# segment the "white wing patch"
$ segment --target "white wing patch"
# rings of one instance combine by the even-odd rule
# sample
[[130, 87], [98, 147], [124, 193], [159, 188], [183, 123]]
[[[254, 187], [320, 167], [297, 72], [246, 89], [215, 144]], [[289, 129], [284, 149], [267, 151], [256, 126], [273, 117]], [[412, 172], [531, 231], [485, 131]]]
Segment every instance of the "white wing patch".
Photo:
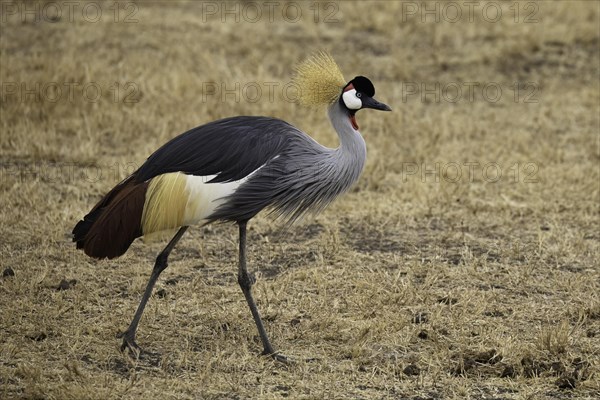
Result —
[[[239, 180], [231, 182], [207, 183], [217, 175], [201, 176], [186, 175], [186, 190], [188, 194], [188, 200], [185, 209], [183, 221], [183, 225], [191, 225], [199, 223], [206, 219], [221, 205], [227, 200], [226, 197], [232, 194], [253, 175], [267, 164], [264, 164], [243, 178]], [[277, 155], [274, 159], [280, 156]]]
[[231, 182], [207, 183], [217, 175], [205, 176], [199, 176], [187, 175], [186, 189], [188, 193], [188, 200], [185, 209], [183, 221], [183, 225], [192, 225], [202, 221], [212, 214], [218, 206], [225, 202], [225, 197], [234, 193], [239, 186], [249, 178], [247, 177], [241, 180]]

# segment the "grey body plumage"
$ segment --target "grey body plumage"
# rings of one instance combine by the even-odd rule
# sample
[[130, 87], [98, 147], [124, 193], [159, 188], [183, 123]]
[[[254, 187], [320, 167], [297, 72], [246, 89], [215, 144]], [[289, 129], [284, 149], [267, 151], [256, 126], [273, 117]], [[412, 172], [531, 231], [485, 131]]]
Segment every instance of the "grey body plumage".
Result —
[[349, 188], [359, 177], [366, 159], [366, 145], [360, 133], [353, 128], [342, 105], [337, 101], [329, 107], [328, 114], [332, 124], [339, 137], [340, 147], [333, 149], [323, 146], [302, 131], [286, 122], [275, 118], [243, 116], [223, 119], [193, 129], [171, 140], [151, 155], [143, 165], [133, 174], [136, 181], [143, 182], [163, 174], [175, 172], [198, 176], [216, 176], [208, 182], [215, 184], [249, 178], [207, 219], [208, 223], [220, 220], [236, 222], [250, 219], [265, 208], [271, 209], [272, 214], [282, 217], [290, 224], [307, 212], [319, 212], [338, 196]]
[[[335, 149], [324, 147], [303, 132], [288, 124], [281, 124], [280, 136], [285, 138], [281, 146], [265, 145], [268, 149], [278, 148], [270, 153], [268, 161], [251, 173], [250, 178], [243, 184], [209, 217], [210, 221], [221, 220], [238, 221], [250, 219], [264, 208], [269, 208], [274, 215], [282, 217], [288, 222], [293, 222], [307, 212], [319, 212], [339, 195], [347, 190], [359, 177], [366, 161], [366, 145], [360, 133], [353, 129], [340, 104], [336, 103], [329, 108], [329, 115], [333, 125], [339, 136], [340, 146]], [[272, 124], [279, 124], [278, 120], [272, 120]]]

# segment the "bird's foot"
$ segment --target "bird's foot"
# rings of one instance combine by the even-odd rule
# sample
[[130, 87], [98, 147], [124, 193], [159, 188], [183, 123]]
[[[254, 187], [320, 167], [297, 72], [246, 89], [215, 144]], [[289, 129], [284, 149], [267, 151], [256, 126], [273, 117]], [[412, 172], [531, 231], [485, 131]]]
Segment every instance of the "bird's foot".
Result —
[[276, 354], [271, 354], [272, 357], [274, 361], [277, 361], [288, 365], [293, 363], [294, 361], [294, 360], [284, 355], [275, 353]]
[[133, 361], [137, 362], [139, 361], [152, 366], [159, 366], [161, 362], [161, 354], [156, 352], [150, 352], [142, 349], [135, 341], [133, 335], [129, 335], [126, 331], [118, 336], [124, 338], [121, 346], [121, 350], [123, 353], [127, 349], [128, 354]]
[[135, 359], [139, 359], [143, 351], [135, 341], [135, 335], [131, 334], [127, 331], [125, 331], [117, 336], [123, 338], [122, 344], [120, 349], [123, 353], [127, 348], [129, 356]]
[[294, 363], [292, 359], [285, 356], [274, 351], [272, 351], [264, 350], [262, 354], [262, 355], [269, 356], [275, 361], [281, 362], [281, 363], [285, 364], [289, 364]]

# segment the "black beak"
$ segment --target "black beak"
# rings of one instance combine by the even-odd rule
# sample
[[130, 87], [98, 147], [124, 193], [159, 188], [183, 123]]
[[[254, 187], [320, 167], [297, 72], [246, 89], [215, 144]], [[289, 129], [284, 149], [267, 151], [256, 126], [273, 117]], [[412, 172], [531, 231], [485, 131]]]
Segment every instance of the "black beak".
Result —
[[392, 111], [390, 107], [387, 105], [378, 101], [371, 97], [367, 97], [363, 99], [362, 100], [362, 108], [369, 108], [377, 110], [386, 111]]

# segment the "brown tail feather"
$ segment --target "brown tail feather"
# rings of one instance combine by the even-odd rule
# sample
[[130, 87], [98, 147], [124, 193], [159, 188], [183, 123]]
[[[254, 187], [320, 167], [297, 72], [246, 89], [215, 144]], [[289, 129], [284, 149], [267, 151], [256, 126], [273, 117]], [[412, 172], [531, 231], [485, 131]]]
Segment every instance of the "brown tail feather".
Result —
[[134, 240], [142, 234], [141, 221], [148, 182], [137, 183], [130, 177], [111, 190], [73, 229], [73, 241], [77, 243], [77, 249], [83, 249], [88, 256], [96, 258], [114, 258], [124, 254]]

